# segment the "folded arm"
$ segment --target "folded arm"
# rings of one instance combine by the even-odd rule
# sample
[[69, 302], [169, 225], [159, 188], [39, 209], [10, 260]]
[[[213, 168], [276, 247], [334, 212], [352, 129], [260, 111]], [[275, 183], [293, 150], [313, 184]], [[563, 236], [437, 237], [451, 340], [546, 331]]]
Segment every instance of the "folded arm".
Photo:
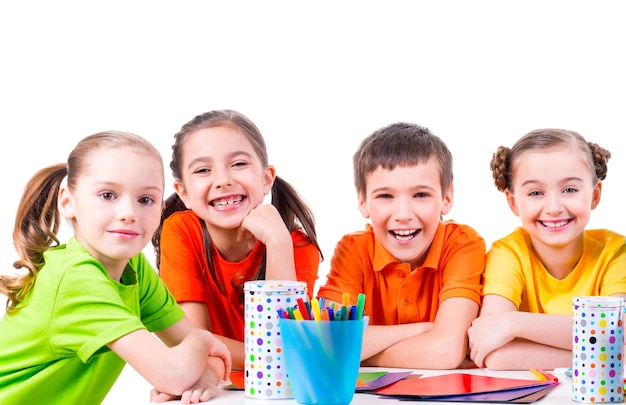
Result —
[[376, 331], [377, 335], [373, 338], [367, 335], [368, 341], [364, 340], [364, 347], [368, 354], [375, 352], [377, 342], [381, 340], [392, 339], [393, 344], [363, 361], [363, 365], [372, 366], [408, 368], [439, 369], [455, 369], [465, 360], [467, 352], [467, 329], [478, 313], [478, 304], [469, 299], [457, 297], [448, 299], [442, 302], [438, 310], [434, 324], [413, 324], [413, 328], [407, 326], [408, 330], [404, 330], [405, 334], [394, 336], [404, 325], [382, 326]]
[[214, 362], [210, 364], [221, 366], [215, 372], [222, 379], [227, 378], [230, 372], [231, 363], [230, 354], [224, 345], [208, 331], [192, 328], [191, 322], [184, 317], [181, 321], [157, 333], [161, 341], [145, 329], [136, 330], [108, 344], [109, 348], [116, 353], [130, 365], [159, 391], [176, 395], [180, 395], [195, 384], [206, 371], [209, 356], [220, 357], [223, 361], [218, 363]]
[[[183, 310], [194, 326], [194, 327], [210, 331], [210, 322], [205, 304], [201, 302], [181, 302], [180, 305]], [[215, 334], [214, 336], [225, 344], [231, 354], [233, 369], [243, 370], [245, 353], [244, 355], [244, 343], [230, 338]]]
[[518, 311], [516, 307], [509, 299], [493, 294], [489, 294], [484, 297], [480, 316], [474, 320], [468, 332], [470, 343], [470, 356], [479, 367], [487, 367], [495, 369], [527, 369], [531, 365], [536, 368], [550, 368], [567, 366], [571, 361], [572, 333], [572, 319], [570, 315], [545, 314], [530, 313]]

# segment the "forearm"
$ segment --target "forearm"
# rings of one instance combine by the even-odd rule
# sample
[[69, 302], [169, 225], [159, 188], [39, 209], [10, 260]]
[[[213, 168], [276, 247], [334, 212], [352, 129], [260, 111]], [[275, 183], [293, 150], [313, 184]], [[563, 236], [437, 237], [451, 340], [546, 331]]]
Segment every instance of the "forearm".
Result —
[[217, 335], [213, 335], [217, 338], [223, 342], [226, 346], [230, 352], [233, 364], [233, 369], [240, 370], [244, 370], [245, 352], [244, 343], [233, 339]]
[[571, 351], [572, 345], [572, 317], [569, 315], [539, 314], [515, 311], [512, 314], [514, 318], [511, 324], [514, 331], [514, 338], [519, 338], [560, 349]]
[[[213, 343], [213, 338], [208, 331], [197, 329], [192, 329], [189, 332], [178, 345], [172, 347], [167, 356], [162, 359], [162, 368], [171, 371], [164, 376], [164, 384], [177, 387], [180, 392], [176, 392], [176, 389], [163, 389], [165, 387], [154, 384], [157, 389], [164, 392], [169, 392], [173, 394], [177, 394], [190, 387], [197, 381], [204, 372], [208, 363], [199, 361], [199, 359], [208, 359]], [[219, 359], [222, 363], [223, 368], [223, 360]]]
[[296, 280], [296, 272], [294, 260], [294, 254], [293, 241], [289, 233], [285, 231], [286, 235], [277, 236], [266, 244], [266, 280]]
[[367, 360], [380, 353], [386, 349], [402, 341], [427, 332], [432, 329], [432, 323], [426, 322], [419, 323], [392, 325], [369, 325], [365, 330], [363, 340], [363, 344], [361, 356], [361, 360], [367, 362]]
[[572, 361], [572, 351], [518, 339], [508, 343], [489, 353], [485, 360], [485, 366], [490, 369], [495, 370], [520, 370], [533, 368], [544, 369], [553, 369], [559, 367], [571, 367]]
[[389, 347], [367, 360], [363, 365], [382, 367], [416, 368], [429, 369], [455, 369], [465, 360], [467, 352], [467, 339], [465, 335], [446, 330], [438, 331], [434, 329], [425, 333], [402, 340]]

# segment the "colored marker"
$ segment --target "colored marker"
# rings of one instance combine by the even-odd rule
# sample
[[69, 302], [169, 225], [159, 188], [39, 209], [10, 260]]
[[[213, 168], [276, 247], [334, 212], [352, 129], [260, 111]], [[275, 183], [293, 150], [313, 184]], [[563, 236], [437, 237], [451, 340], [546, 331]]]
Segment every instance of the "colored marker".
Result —
[[543, 382], [547, 381], [547, 377], [543, 374], [541, 373], [537, 370], [533, 368], [532, 367], [529, 371], [537, 377], [539, 381]]
[[297, 301], [297, 303], [298, 309], [301, 314], [303, 319], [306, 320], [310, 320], [310, 318], [307, 307], [305, 304], [304, 300], [302, 298], [298, 298]]
[[348, 320], [348, 307], [346, 306], [342, 306], [340, 310], [340, 320]]
[[350, 303], [350, 294], [346, 292], [347, 293], [343, 293], [342, 298], [342, 305], [345, 307], [349, 307]]
[[304, 318], [302, 312], [297, 308], [293, 310], [293, 313], [294, 319], [299, 320], [304, 320]]
[[558, 378], [552, 374], [544, 370], [538, 369], [537, 371], [543, 375], [546, 379], [547, 381], [554, 382], [558, 382]]
[[313, 298], [311, 301], [311, 311], [313, 315], [313, 319], [317, 321], [322, 320], [321, 315], [319, 303], [317, 298]]
[[319, 307], [321, 309], [325, 308], [325, 299], [324, 297], [320, 297], [319, 299], [318, 297]]
[[352, 320], [357, 320], [357, 306], [355, 305], [351, 305], [349, 311], [349, 319]]
[[365, 296], [365, 294], [361, 293], [358, 295], [357, 302], [357, 318], [358, 320], [362, 319], [364, 310]]
[[335, 316], [333, 308], [327, 307], [325, 311], [326, 313], [327, 311], [329, 321], [333, 321], [335, 320]]

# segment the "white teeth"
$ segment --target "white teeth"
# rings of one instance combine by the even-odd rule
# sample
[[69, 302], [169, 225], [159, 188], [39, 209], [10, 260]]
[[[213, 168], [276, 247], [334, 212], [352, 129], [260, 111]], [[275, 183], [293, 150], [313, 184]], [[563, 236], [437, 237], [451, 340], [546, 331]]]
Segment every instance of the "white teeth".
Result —
[[241, 202], [243, 199], [242, 195], [238, 197], [233, 197], [229, 199], [217, 200], [212, 202], [211, 205], [222, 208], [231, 205]]
[[566, 220], [562, 220], [564, 221], [554, 222], [542, 222], [543, 225], [548, 228], [554, 228], [561, 227], [566, 225], [568, 221]]
[[418, 230], [394, 230], [396, 231], [391, 231], [394, 236], [397, 240], [409, 240], [414, 237], [417, 231]]

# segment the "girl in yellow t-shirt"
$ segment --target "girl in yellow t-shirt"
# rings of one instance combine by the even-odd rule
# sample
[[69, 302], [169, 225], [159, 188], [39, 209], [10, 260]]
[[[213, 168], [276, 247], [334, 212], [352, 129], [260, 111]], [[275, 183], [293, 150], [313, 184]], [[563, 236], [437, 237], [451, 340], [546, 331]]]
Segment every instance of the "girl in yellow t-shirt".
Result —
[[488, 251], [484, 276], [483, 299], [480, 315], [469, 328], [470, 354], [477, 366], [495, 369], [516, 369], [570, 367], [572, 359], [572, 297], [577, 296], [615, 296], [626, 298], [626, 244], [624, 236], [606, 229], [586, 230], [591, 211], [599, 204], [610, 152], [594, 143], [588, 142], [577, 132], [559, 129], [538, 129], [520, 138], [512, 148], [500, 146], [492, 158], [491, 167], [496, 187], [505, 193], [509, 205], [514, 214], [520, 217], [522, 225], [507, 236], [495, 242]]

